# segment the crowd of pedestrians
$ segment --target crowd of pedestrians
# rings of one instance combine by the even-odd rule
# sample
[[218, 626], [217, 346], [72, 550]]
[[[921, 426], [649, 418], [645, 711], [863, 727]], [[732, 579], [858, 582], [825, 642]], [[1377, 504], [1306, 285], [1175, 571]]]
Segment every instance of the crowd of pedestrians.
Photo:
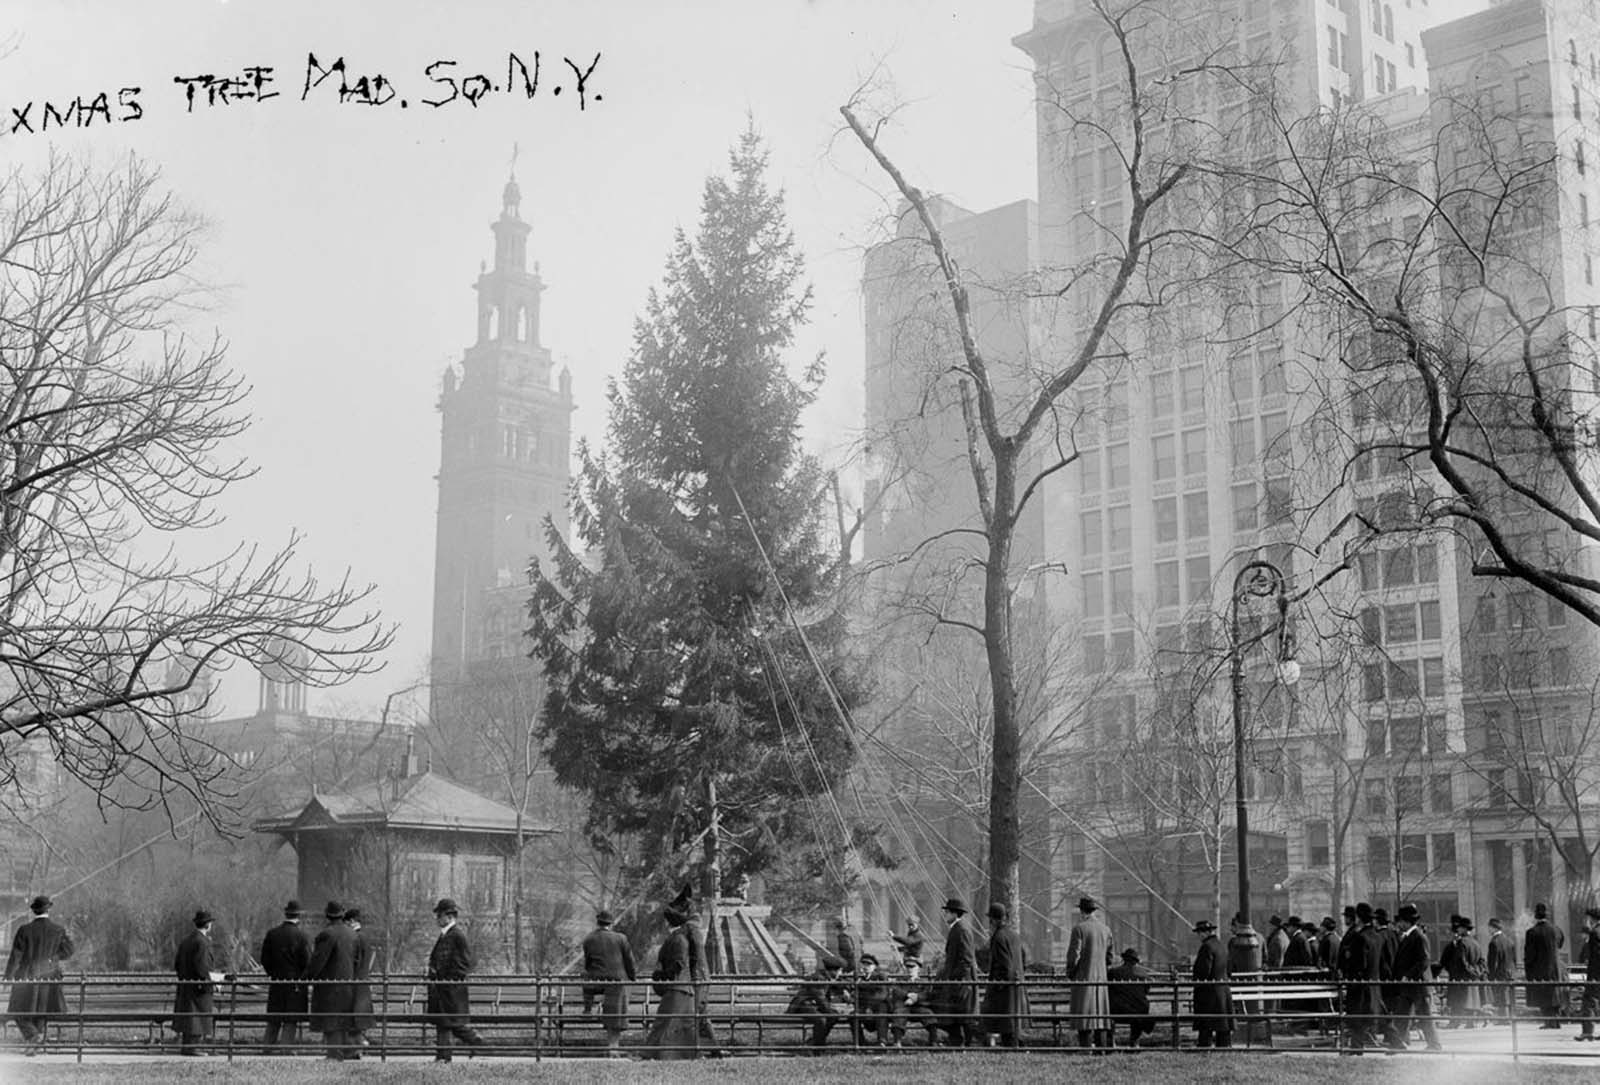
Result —
[[[1393, 916], [1364, 902], [1344, 908], [1342, 928], [1330, 915], [1317, 923], [1273, 916], [1261, 940], [1239, 916], [1226, 944], [1209, 918], [1192, 924], [1198, 940], [1186, 985], [1197, 1047], [1230, 1048], [1235, 1028], [1274, 1015], [1303, 1028], [1309, 1018], [1342, 1030], [1343, 1051], [1404, 1050], [1416, 1034], [1429, 1051], [1443, 1050], [1438, 1029], [1485, 1027], [1510, 1018], [1516, 948], [1498, 918], [1490, 919], [1484, 943], [1469, 916], [1450, 916], [1449, 938], [1435, 941], [1414, 904], [1401, 905]], [[930, 1045], [1022, 1047], [1030, 1013], [1026, 951], [1004, 904], [989, 905], [984, 929], [960, 898], [945, 900], [943, 949], [932, 977], [924, 978], [925, 935], [915, 918], [892, 940], [899, 968], [887, 970], [839, 918], [830, 923], [830, 948], [793, 991], [785, 1015], [800, 1026], [802, 1047], [820, 1054], [836, 1028], [848, 1026], [853, 1048], [902, 1048], [912, 1036]], [[297, 1046], [302, 1023], [319, 1036], [328, 1060], [359, 1060], [375, 1023], [371, 986], [372, 952], [359, 909], [328, 901], [315, 936], [302, 927], [306, 910], [292, 900], [261, 943], [260, 961], [268, 980], [263, 1048], [270, 1054]], [[1127, 1028], [1127, 1047], [1138, 1047], [1157, 1025], [1150, 1003], [1152, 976], [1133, 947], [1117, 952], [1098, 901], [1083, 896], [1067, 945], [1065, 1016], [1082, 1047], [1105, 1051], [1115, 1046], [1116, 1029]], [[656, 1001], [639, 1054], [646, 1058], [679, 1059], [719, 1054], [706, 1013], [707, 962], [704, 932], [687, 889], [660, 912], [666, 928], [649, 979]], [[50, 918], [51, 898], [39, 895], [30, 904], [34, 919], [17, 930], [3, 976], [10, 984], [7, 1012], [29, 1054], [42, 1048], [49, 1018], [66, 1013], [61, 969], [76, 947], [64, 926]], [[433, 910], [439, 931], [428, 961], [425, 1015], [434, 1032], [436, 1060], [449, 1062], [456, 1042], [475, 1047], [483, 1042], [472, 1026], [468, 983], [475, 961], [455, 903], [446, 897]], [[617, 1058], [629, 1019], [630, 985], [639, 979], [633, 948], [604, 909], [582, 944], [582, 1014], [597, 1014], [608, 1054]], [[176, 986], [171, 1022], [182, 1056], [200, 1055], [214, 1032], [216, 987], [227, 980], [212, 942], [213, 916], [200, 909], [173, 957]], [[1565, 936], [1540, 903], [1521, 946], [1525, 999], [1545, 1029], [1561, 1029], [1570, 983], [1562, 970]], [[1578, 1041], [1593, 1041], [1600, 1012], [1600, 908], [1590, 908], [1575, 958], [1585, 969]], [[1270, 995], [1274, 974], [1330, 981], [1321, 1009], [1301, 1004], [1290, 1014]], [[1240, 998], [1235, 980], [1247, 974], [1253, 993]]]

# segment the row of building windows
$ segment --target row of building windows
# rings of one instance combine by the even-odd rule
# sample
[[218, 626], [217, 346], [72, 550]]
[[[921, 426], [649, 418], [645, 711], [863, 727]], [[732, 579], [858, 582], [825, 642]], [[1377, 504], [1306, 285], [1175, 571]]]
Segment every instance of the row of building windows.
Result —
[[[1228, 423], [1229, 463], [1234, 471], [1251, 470], [1265, 462], [1267, 474], [1279, 474], [1288, 470], [1291, 447], [1288, 412], [1276, 411], [1253, 417], [1234, 419]], [[1208, 431], [1202, 426], [1176, 432], [1158, 433], [1150, 439], [1150, 458], [1153, 481], [1160, 482], [1206, 474], [1208, 458]], [[1132, 462], [1129, 443], [1120, 442], [1081, 451], [1077, 462], [1081, 491], [1090, 493], [1127, 488], [1131, 483]]]
[[1412, 883], [1427, 877], [1454, 877], [1457, 873], [1456, 839], [1454, 833], [1400, 834], [1398, 853], [1392, 836], [1370, 836], [1367, 840], [1368, 877], [1375, 887], [1391, 884], [1397, 876], [1397, 868], [1402, 881]]
[[1485, 692], [1526, 690], [1546, 686], [1562, 688], [1572, 685], [1574, 679], [1570, 648], [1566, 646], [1554, 646], [1544, 650], [1534, 649], [1503, 653], [1485, 653], [1479, 656], [1478, 672], [1480, 689]]
[[[1286, 475], [1259, 483], [1249, 481], [1235, 484], [1230, 489], [1232, 526], [1236, 534], [1247, 534], [1292, 521], [1294, 493], [1291, 477]], [[1082, 557], [1086, 566], [1098, 567], [1103, 556], [1122, 557], [1132, 552], [1132, 508], [1128, 505], [1115, 505], [1103, 510], [1090, 510], [1080, 515]], [[1156, 545], [1175, 544], [1181, 536], [1195, 542], [1209, 537], [1209, 500], [1207, 491], [1197, 490], [1180, 495], [1158, 498], [1153, 503]]]
[[1388, 659], [1367, 662], [1362, 665], [1362, 698], [1368, 704], [1403, 702], [1417, 698], [1436, 699], [1445, 695], [1445, 671], [1442, 657], [1430, 656], [1419, 659], [1400, 660]]

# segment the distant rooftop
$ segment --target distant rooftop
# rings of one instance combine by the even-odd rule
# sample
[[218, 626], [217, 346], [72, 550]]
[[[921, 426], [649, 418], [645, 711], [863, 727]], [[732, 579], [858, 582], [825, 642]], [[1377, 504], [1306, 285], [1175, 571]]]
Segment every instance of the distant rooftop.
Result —
[[[358, 828], [379, 828], [392, 830], [449, 831], [515, 835], [518, 816], [513, 808], [470, 790], [428, 770], [402, 779], [369, 784], [349, 791], [317, 794], [295, 813], [256, 821], [252, 827], [258, 832], [286, 834]], [[524, 836], [546, 835], [555, 831], [552, 827], [524, 819]]]

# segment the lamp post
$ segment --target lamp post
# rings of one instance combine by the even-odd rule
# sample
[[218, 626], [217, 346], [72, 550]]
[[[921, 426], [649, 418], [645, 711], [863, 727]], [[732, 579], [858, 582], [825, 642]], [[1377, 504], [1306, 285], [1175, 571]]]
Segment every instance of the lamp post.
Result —
[[1235, 576], [1230, 604], [1230, 642], [1236, 814], [1236, 852], [1238, 887], [1236, 942], [1253, 947], [1254, 972], [1260, 969], [1260, 943], [1251, 927], [1250, 914], [1250, 885], [1248, 863], [1248, 813], [1246, 800], [1244, 723], [1245, 701], [1242, 640], [1239, 613], [1241, 599], [1275, 597], [1278, 611], [1278, 659], [1280, 679], [1291, 686], [1299, 679], [1299, 666], [1294, 657], [1293, 638], [1287, 622], [1288, 597], [1286, 579], [1273, 563], [1263, 560], [1253, 560], [1242, 567]]

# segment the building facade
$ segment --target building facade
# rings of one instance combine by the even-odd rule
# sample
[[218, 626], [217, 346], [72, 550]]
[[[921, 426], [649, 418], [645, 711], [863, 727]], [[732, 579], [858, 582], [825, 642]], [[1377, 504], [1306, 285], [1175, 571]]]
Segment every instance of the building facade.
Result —
[[[1299, 283], [1267, 271], [1234, 269], [1197, 299], [1178, 294], [1117, 330], [1116, 345], [1075, 390], [1081, 460], [1045, 503], [1045, 556], [1070, 568], [1072, 585], [1051, 598], [1058, 622], [1077, 632], [1081, 662], [1073, 681], [1089, 706], [1080, 772], [1058, 781], [1059, 848], [1054, 882], [1104, 895], [1119, 938], [1170, 951], [1193, 913], [1233, 910], [1231, 723], [1226, 681], [1235, 575], [1249, 560], [1271, 560], [1298, 592], [1329, 570], [1325, 551], [1312, 555], [1354, 513], [1389, 524], [1444, 488], [1425, 462], [1333, 455], [1320, 440], [1330, 385], [1340, 388], [1340, 440], [1376, 447], [1418, 417], [1403, 388], [1361, 387], [1357, 354], [1377, 348], [1367, 334], [1298, 304]], [[1579, 660], [1594, 659], [1594, 633], [1537, 594], [1471, 575], [1477, 552], [1466, 532], [1401, 530], [1366, 539], [1351, 568], [1294, 610], [1303, 678], [1290, 690], [1259, 646], [1246, 657], [1247, 790], [1252, 823], [1253, 916], [1327, 913], [1358, 899], [1414, 901], [1435, 922], [1455, 912], [1521, 923], [1543, 899], [1574, 915], [1589, 898], [1592, 866], [1572, 863], [1594, 815], [1583, 778], [1540, 779], [1537, 760], [1581, 732], [1593, 709]], [[1411, 149], [1421, 190], [1461, 158], [1433, 158], [1453, 137], [1450, 101], [1487, 95], [1527, 144], [1560, 148], [1550, 206], [1540, 210], [1561, 241], [1542, 255], [1547, 295], [1567, 342], [1594, 336], [1588, 189], [1600, 32], [1582, 5], [1520, 1], [1448, 24], [1448, 4], [1243, 2], [1196, 5], [1195, 43], [1163, 39], [1139, 57], [1149, 73], [1178, 70], [1202, 40], [1245, 63], [1271, 61], [1280, 117], [1372, 117], [1390, 142]], [[1114, 253], [1129, 221], [1126, 162], [1107, 141], [1129, 133], [1125, 120], [1091, 129], [1127, 72], [1120, 45], [1086, 3], [1039, 0], [1033, 28], [1016, 41], [1034, 60], [1039, 97], [1039, 249], [1042, 268], [1087, 271]], [[1192, 94], [1181, 103], [1187, 121], [1270, 155], [1271, 119], [1243, 82]], [[1370, 253], [1390, 239], [1417, 236], [1428, 207], [1396, 200], [1351, 219], [1338, 249]], [[1069, 301], [1035, 321], [1038, 334], [1071, 344], [1095, 312]], [[1147, 118], [1148, 155], [1182, 154], [1182, 122], [1172, 112]], [[1241, 633], [1251, 641], [1273, 615], [1246, 604]], [[1574, 365], [1570, 391], [1581, 413], [1592, 369]], [[1227, 208], [1190, 207], [1195, 222], [1220, 223]], [[1475, 303], [1438, 280], [1437, 295], [1456, 307]], [[1210, 193], [1221, 204], [1250, 194]]]

